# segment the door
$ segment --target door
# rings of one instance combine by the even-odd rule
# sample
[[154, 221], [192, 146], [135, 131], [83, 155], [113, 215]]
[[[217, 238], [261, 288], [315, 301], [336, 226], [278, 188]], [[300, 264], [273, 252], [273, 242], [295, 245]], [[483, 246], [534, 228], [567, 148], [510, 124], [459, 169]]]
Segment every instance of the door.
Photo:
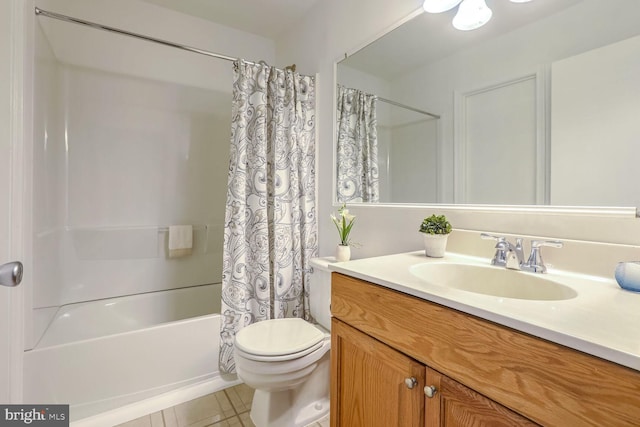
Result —
[[534, 427], [538, 425], [492, 400], [470, 389], [448, 377], [432, 369], [426, 368], [426, 386], [424, 390], [426, 397], [426, 427], [465, 427], [470, 426], [485, 427]]
[[[31, 1], [12, 0], [0, 2], [0, 265], [17, 260], [22, 256], [23, 193], [24, 123], [23, 108], [24, 84], [25, 25], [28, 7], [33, 5]], [[22, 398], [22, 347], [23, 291], [21, 286], [13, 287], [0, 286], [0, 403], [19, 403]]]
[[332, 319], [332, 330], [331, 427], [423, 427], [424, 413], [424, 396], [423, 392], [425, 371], [424, 365], [336, 319]]

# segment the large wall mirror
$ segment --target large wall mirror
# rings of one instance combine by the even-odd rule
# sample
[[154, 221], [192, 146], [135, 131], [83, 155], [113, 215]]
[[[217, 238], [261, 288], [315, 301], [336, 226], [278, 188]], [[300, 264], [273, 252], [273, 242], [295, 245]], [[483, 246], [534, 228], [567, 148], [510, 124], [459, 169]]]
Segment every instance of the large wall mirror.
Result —
[[337, 64], [336, 115], [336, 197], [339, 202], [540, 205], [590, 207], [640, 207], [640, 24], [640, 0], [533, 0], [524, 4], [503, 0], [486, 0], [494, 15], [487, 25], [472, 31], [458, 31], [451, 24], [455, 10], [439, 14], [420, 13], [367, 46], [349, 55]]

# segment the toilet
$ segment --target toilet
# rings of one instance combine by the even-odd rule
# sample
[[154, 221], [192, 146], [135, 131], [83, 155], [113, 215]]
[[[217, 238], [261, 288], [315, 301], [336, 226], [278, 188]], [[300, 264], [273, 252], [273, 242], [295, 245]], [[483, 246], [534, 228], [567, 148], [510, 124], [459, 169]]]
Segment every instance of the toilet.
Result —
[[310, 295], [310, 313], [317, 323], [311, 323], [299, 318], [272, 319], [252, 324], [242, 329], [236, 334], [234, 354], [238, 378], [255, 390], [250, 416], [256, 427], [303, 427], [320, 419], [329, 413], [330, 351], [330, 287], [331, 275], [328, 267], [329, 259], [315, 258], [310, 261], [313, 271], [310, 277], [309, 289]]

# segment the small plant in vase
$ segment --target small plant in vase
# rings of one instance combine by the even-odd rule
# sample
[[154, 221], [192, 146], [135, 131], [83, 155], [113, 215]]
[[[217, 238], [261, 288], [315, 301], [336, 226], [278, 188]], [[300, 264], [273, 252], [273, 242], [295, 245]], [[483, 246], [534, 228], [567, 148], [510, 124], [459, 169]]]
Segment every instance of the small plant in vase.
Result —
[[436, 215], [434, 214], [424, 219], [421, 224], [419, 231], [424, 235], [425, 254], [429, 257], [435, 257], [440, 258], [444, 256], [448, 237], [452, 230], [451, 224], [450, 224], [445, 215]]
[[340, 242], [337, 246], [335, 256], [337, 261], [341, 262], [349, 260], [351, 255], [350, 250], [350, 241], [349, 236], [353, 226], [355, 218], [355, 215], [350, 215], [345, 203], [338, 209], [338, 216], [331, 214], [331, 218], [339, 233], [340, 238]]

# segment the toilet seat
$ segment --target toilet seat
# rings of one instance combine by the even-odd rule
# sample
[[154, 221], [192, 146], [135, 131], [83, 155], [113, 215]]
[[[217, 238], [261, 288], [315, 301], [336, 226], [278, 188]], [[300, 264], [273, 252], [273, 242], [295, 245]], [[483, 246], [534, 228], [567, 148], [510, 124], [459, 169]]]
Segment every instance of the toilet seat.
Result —
[[286, 361], [302, 357], [317, 350], [323, 346], [325, 340], [329, 339], [327, 334], [311, 324], [300, 318], [283, 318], [259, 322], [245, 327], [236, 334], [235, 341], [236, 351], [242, 354], [247, 359], [259, 361]]

